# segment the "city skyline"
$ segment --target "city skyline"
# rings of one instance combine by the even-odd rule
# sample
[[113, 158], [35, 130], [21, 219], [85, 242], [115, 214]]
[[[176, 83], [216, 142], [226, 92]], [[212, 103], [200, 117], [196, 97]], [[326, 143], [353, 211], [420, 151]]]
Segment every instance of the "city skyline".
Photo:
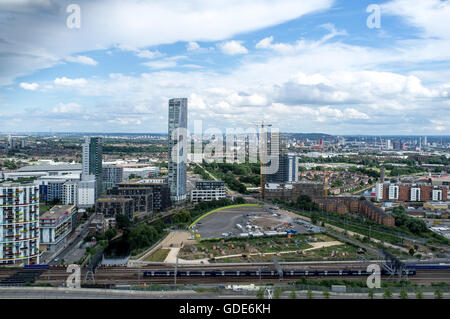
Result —
[[[372, 12], [367, 10], [372, 3], [366, 0], [351, 4], [341, 0], [323, 0], [314, 2], [282, 0], [276, 3], [249, 1], [244, 2], [238, 16], [233, 9], [234, 3], [209, 3], [198, 1], [176, 11], [170, 1], [155, 3], [132, 1], [125, 6], [118, 1], [78, 1], [82, 22], [79, 29], [70, 29], [64, 24], [70, 13], [66, 13], [67, 1], [43, 1], [36, 3], [26, 1], [0, 3], [0, 19], [7, 21], [0, 32], [0, 63], [5, 66], [0, 72], [0, 100], [3, 130], [14, 132], [25, 126], [31, 131], [148, 132], [164, 132], [166, 100], [171, 96], [187, 96], [190, 102], [190, 130], [194, 119], [204, 120], [206, 127], [249, 127], [249, 120], [269, 120], [286, 132], [320, 132], [336, 135], [378, 135], [382, 132], [403, 135], [448, 135], [450, 75], [449, 54], [450, 40], [444, 26], [450, 11], [449, 3], [436, 0], [420, 1], [393, 0], [380, 2], [381, 18], [380, 28], [368, 25]], [[146, 17], [146, 23], [129, 24], [129, 16]], [[209, 24], [207, 12], [219, 18], [222, 23]], [[179, 23], [169, 27], [162, 21], [176, 19]], [[198, 18], [195, 24], [189, 23], [194, 16]]]

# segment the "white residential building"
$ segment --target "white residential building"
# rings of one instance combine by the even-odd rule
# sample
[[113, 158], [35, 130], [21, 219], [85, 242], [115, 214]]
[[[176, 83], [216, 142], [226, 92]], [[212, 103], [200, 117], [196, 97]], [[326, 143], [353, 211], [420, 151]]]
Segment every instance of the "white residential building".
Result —
[[39, 245], [40, 241], [39, 226], [39, 187], [35, 184], [29, 184], [11, 183], [5, 182], [0, 185], [0, 264], [39, 264]]

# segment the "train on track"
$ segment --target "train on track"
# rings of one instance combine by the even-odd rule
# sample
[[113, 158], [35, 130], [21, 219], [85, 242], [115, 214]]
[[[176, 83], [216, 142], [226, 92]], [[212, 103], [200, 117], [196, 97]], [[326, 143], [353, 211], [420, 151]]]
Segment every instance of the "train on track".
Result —
[[[280, 276], [277, 271], [254, 271], [250, 270], [246, 271], [213, 271], [209, 270], [199, 271], [201, 270], [189, 271], [182, 270], [177, 272], [177, 277], [192, 277], [196, 276], [201, 277], [268, 277]], [[368, 276], [372, 273], [364, 270], [282, 270], [283, 276], [284, 277], [313, 276]], [[143, 271], [143, 277], [172, 277], [176, 274], [174, 270], [152, 270], [150, 271]], [[406, 269], [405, 273], [412, 276], [416, 275], [416, 269]], [[388, 275], [387, 271], [382, 270], [382, 275]]]

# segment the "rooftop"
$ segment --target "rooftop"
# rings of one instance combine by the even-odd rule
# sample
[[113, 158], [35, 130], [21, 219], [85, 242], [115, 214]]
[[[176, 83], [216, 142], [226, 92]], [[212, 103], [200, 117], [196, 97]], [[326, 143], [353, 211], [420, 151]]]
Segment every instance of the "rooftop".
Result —
[[68, 212], [69, 214], [70, 212], [74, 206], [75, 205], [58, 205], [51, 208], [51, 209], [40, 216], [40, 219], [56, 219]]
[[132, 201], [132, 199], [131, 198], [121, 197], [102, 197], [97, 200], [97, 202], [105, 203], [103, 202], [123, 202]]
[[42, 165], [33, 165], [25, 166], [16, 170], [16, 171], [21, 172], [46, 171], [54, 171], [75, 170], [82, 170], [82, 165], [80, 164], [60, 164], [54, 165], [44, 164]]
[[127, 181], [122, 182], [118, 184], [119, 186], [122, 185], [140, 185], [144, 186], [146, 185], [150, 185], [167, 184], [167, 179], [161, 178], [156, 178], [152, 179], [134, 179]]
[[37, 186], [37, 184], [27, 181], [28, 182], [13, 181], [15, 182], [6, 181], [1, 183], [0, 182], [0, 187], [14, 187], [31, 186]]

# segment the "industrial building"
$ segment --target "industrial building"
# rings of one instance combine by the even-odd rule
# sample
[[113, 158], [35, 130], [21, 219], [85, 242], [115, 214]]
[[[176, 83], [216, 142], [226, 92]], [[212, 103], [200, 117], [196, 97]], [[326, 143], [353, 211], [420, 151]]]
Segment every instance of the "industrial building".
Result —
[[6, 180], [10, 179], [15, 180], [19, 178], [24, 178], [48, 176], [81, 175], [82, 169], [82, 164], [57, 164], [53, 165], [47, 164], [42, 165], [35, 165], [25, 166], [16, 170], [6, 171], [3, 172], [3, 178]]
[[27, 184], [5, 182], [0, 185], [0, 264], [39, 264], [39, 246], [40, 242], [39, 223], [39, 189], [37, 185], [33, 183]]

